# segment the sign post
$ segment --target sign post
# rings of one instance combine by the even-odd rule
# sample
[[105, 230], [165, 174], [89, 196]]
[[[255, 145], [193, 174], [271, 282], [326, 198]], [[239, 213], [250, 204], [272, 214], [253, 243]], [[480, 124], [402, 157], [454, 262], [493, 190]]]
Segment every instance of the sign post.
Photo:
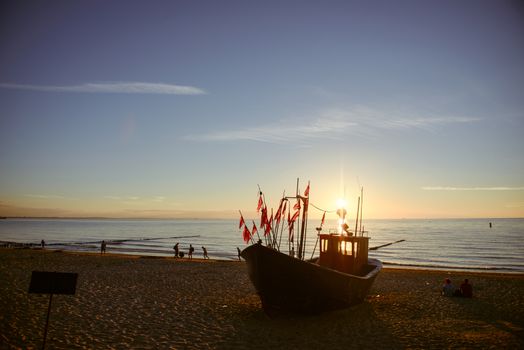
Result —
[[55, 272], [33, 271], [32, 273], [31, 280], [28, 292], [30, 293], [45, 294], [50, 294], [50, 295], [43, 340], [42, 349], [45, 349], [46, 338], [47, 336], [50, 313], [53, 294], [63, 294], [74, 295], [76, 291], [76, 285], [78, 273], [63, 273]]

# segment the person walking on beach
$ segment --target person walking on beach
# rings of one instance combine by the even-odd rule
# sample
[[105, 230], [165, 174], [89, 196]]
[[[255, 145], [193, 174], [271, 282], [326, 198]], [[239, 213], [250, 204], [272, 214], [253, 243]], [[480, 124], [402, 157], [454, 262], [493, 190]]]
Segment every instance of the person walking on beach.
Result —
[[203, 255], [204, 259], [209, 259], [208, 252], [207, 254], [207, 249], [203, 246], [202, 245]]
[[179, 244], [178, 242], [174, 245], [173, 250], [174, 248], [174, 257], [177, 258], [179, 257]]
[[442, 288], [442, 295], [445, 296], [449, 297], [453, 296], [455, 289], [451, 282], [452, 281], [448, 278], [446, 278], [444, 282], [444, 284]]
[[191, 259], [192, 259], [192, 255], [194, 251], [194, 249], [191, 243], [190, 246], [188, 253], [188, 258]]
[[41, 248], [44, 249], [45, 247], [45, 242], [42, 238], [41, 243]]
[[241, 251], [239, 247], [237, 247], [238, 259], [240, 262], [241, 260]]
[[106, 243], [104, 239], [101, 244], [101, 254], [107, 253], [106, 252]]

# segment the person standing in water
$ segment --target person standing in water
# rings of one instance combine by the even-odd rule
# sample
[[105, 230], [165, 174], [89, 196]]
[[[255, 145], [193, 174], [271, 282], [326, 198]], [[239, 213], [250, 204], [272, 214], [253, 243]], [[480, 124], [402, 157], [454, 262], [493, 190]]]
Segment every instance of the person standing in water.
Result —
[[192, 259], [192, 255], [194, 251], [194, 249], [191, 243], [190, 246], [188, 253], [188, 258], [191, 259]]
[[106, 252], [106, 243], [104, 239], [101, 244], [101, 254], [107, 253]]

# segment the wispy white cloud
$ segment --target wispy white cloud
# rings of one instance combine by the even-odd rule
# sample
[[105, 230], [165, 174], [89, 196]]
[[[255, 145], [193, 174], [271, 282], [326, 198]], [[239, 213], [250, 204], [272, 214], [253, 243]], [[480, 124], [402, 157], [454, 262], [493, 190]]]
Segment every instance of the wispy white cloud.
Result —
[[257, 127], [249, 127], [244, 129], [219, 131], [207, 134], [193, 135], [186, 136], [186, 139], [197, 141], [237, 141], [246, 140], [273, 143], [281, 143], [293, 141], [299, 141], [314, 138], [338, 137], [342, 132], [357, 124], [340, 119], [328, 118], [321, 118], [305, 123], [301, 122], [293, 123], [284, 120], [275, 123]]
[[424, 187], [420, 188], [423, 190], [432, 191], [519, 191], [524, 190], [524, 187], [468, 187], [458, 187], [436, 186], [427, 186], [429, 187]]
[[138, 202], [145, 203], [149, 202], [158, 203], [163, 203], [166, 201], [166, 197], [162, 196], [145, 197], [133, 196], [119, 196], [107, 195], [102, 198], [106, 199], [118, 201], [123, 201], [129, 203]]
[[64, 199], [65, 197], [58, 195], [50, 195], [32, 194], [25, 194], [24, 197], [32, 198], [37, 199]]
[[136, 94], [157, 94], [180, 95], [196, 95], [207, 94], [204, 90], [196, 87], [180, 85], [160, 83], [134, 82], [102, 82], [98, 83], [87, 83], [79, 85], [56, 86], [42, 85], [28, 85], [22, 84], [0, 83], [0, 88], [28, 90], [50, 92], [68, 92], [91, 93], [113, 93]]
[[422, 129], [431, 130], [435, 126], [450, 124], [465, 123], [469, 123], [481, 120], [477, 118], [463, 117], [429, 117], [427, 118], [403, 118], [387, 120], [384, 120], [376, 124], [376, 126], [388, 129], [401, 129], [418, 128]]
[[272, 143], [281, 143], [293, 141], [304, 141], [319, 138], [327, 138], [336, 139], [347, 133], [356, 134], [366, 137], [377, 137], [381, 130], [402, 129], [420, 129], [431, 131], [436, 127], [450, 124], [478, 122], [479, 118], [456, 116], [434, 116], [420, 117], [400, 116], [385, 113], [379, 110], [363, 107], [357, 107], [345, 110], [337, 109], [328, 110], [311, 117], [306, 117], [294, 120], [288, 119], [281, 120], [262, 126], [254, 126], [230, 130], [221, 130], [209, 133], [188, 135], [186, 139], [194, 141], [203, 141], [207, 142], [218, 141], [240, 141], [245, 140]]
[[504, 206], [507, 208], [524, 208], [524, 202], [518, 202], [514, 203], [509, 203]]

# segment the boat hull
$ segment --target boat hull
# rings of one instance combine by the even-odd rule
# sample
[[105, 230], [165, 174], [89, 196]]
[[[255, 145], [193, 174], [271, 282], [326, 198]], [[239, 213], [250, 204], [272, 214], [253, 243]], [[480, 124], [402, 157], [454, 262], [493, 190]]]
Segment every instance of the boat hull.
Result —
[[259, 244], [255, 244], [248, 247], [241, 252], [241, 256], [247, 261], [248, 274], [260, 297], [263, 308], [268, 314], [286, 312], [312, 314], [337, 309], [345, 308], [363, 301], [382, 266], [379, 260], [369, 259], [365, 274], [360, 276], [343, 273], [316, 264], [312, 261], [303, 261], [287, 255]]

